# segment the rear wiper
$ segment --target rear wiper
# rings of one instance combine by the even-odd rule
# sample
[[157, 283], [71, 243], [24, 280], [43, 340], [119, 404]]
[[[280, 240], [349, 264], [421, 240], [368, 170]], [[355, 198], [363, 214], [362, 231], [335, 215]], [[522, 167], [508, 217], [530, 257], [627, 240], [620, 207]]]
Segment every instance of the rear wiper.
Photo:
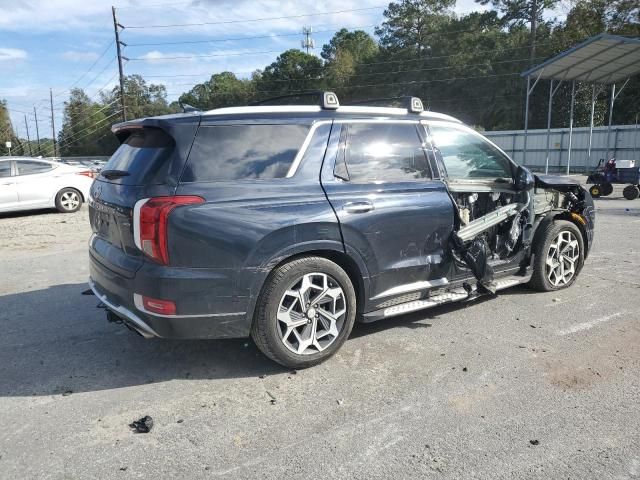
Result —
[[113, 179], [128, 176], [131, 174], [129, 172], [122, 170], [118, 170], [112, 169], [110, 170], [102, 170], [99, 174], [109, 179]]

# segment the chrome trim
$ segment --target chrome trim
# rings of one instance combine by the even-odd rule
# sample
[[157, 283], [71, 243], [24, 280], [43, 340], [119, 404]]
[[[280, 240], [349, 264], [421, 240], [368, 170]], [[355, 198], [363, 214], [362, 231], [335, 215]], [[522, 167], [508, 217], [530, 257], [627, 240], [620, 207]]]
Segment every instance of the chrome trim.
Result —
[[449, 283], [446, 277], [441, 278], [428, 281], [422, 281], [416, 282], [409, 284], [400, 285], [387, 290], [383, 292], [372, 298], [372, 300], [376, 300], [382, 298], [411, 292], [424, 289], [443, 286]]
[[220, 317], [240, 315], [245, 315], [247, 312], [235, 312], [225, 313], [185, 315], [172, 314], [172, 315], [165, 314], [161, 314], [149, 311], [144, 308], [142, 300], [142, 295], [135, 293], [133, 295], [134, 303], [137, 309], [145, 314], [157, 317], [166, 318], [197, 318], [216, 317]]
[[132, 312], [123, 306], [118, 306], [108, 300], [106, 296], [98, 292], [93, 281], [89, 278], [89, 286], [99, 300], [115, 313], [116, 313], [130, 321], [132, 323], [142, 336], [146, 338], [159, 337], [159, 335], [149, 326], [142, 320]]
[[300, 164], [303, 158], [307, 151], [315, 132], [320, 125], [331, 124], [333, 120], [324, 120], [313, 123], [304, 141], [292, 163], [287, 173], [285, 178], [290, 178], [295, 175]]

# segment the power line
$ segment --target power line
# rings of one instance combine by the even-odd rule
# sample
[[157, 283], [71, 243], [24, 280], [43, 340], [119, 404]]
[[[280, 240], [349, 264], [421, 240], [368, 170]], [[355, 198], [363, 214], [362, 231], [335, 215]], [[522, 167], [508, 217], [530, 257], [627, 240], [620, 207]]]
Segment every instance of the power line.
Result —
[[[267, 35], [247, 36], [211, 39], [207, 40], [189, 40], [185, 41], [163, 42], [141, 43], [127, 43], [126, 47], [155, 46], [169, 45], [190, 44], [203, 44], [223, 42], [234, 41], [239, 41], [261, 39], [267, 39], [277, 37], [283, 37], [300, 36], [299, 31], [294, 33], [272, 34]], [[314, 30], [314, 34], [323, 33], [335, 32], [343, 27], [323, 30]], [[348, 28], [359, 29], [375, 27], [378, 26], [375, 24], [350, 27]]]
[[276, 53], [282, 53], [282, 50], [271, 50], [269, 51], [251, 51], [239, 53], [210, 54], [195, 55], [181, 56], [166, 56], [154, 58], [152, 57], [137, 57], [127, 59], [130, 61], [143, 61], [166, 60], [187, 59], [198, 58], [221, 57], [235, 56], [256, 55]]
[[[432, 71], [438, 71], [459, 68], [464, 68], [482, 66], [489, 66], [522, 62], [530, 60], [528, 58], [524, 58], [522, 59], [508, 60], [496, 62], [493, 62], [489, 65], [485, 63], [472, 64], [450, 65], [440, 67], [436, 67], [416, 69], [408, 69], [393, 71], [376, 72], [355, 74], [333, 75], [332, 78], [350, 78], [363, 76], [386, 75]], [[287, 83], [293, 81], [289, 79], [275, 79], [269, 81], [275, 83]], [[199, 84], [187, 83], [175, 83], [170, 86], [187, 86], [191, 85], [195, 88]]]
[[333, 11], [294, 15], [248, 19], [243, 19], [224, 21], [175, 24], [153, 25], [144, 25], [124, 26], [124, 28], [131, 29], [141, 29], [162, 28], [183, 27], [213, 25], [224, 25], [240, 23], [290, 19], [310, 17], [364, 11], [386, 9], [388, 5], [378, 6]]

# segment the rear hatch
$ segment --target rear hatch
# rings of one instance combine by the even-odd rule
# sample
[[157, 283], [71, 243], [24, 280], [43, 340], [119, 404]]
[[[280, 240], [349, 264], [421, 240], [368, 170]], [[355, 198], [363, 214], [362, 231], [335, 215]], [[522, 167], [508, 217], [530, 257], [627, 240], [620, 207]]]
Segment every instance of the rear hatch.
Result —
[[143, 198], [172, 195], [192, 142], [198, 123], [198, 117], [189, 117], [187, 123], [182, 119], [175, 124], [166, 120], [151, 119], [140, 122], [121, 124], [114, 127], [114, 131], [122, 143], [101, 171], [92, 186], [89, 205], [89, 217], [93, 233], [90, 244], [90, 251], [93, 258], [109, 270], [131, 279], [143, 263], [143, 254], [135, 245], [133, 233], [133, 209], [136, 202]]

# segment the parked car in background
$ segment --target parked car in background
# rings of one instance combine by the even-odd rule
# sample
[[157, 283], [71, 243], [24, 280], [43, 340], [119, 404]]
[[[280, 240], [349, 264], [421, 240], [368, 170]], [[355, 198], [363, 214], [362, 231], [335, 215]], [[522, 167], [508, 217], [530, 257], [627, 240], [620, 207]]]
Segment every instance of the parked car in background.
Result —
[[87, 167], [74, 166], [54, 161], [24, 157], [5, 157], [0, 159], [0, 212], [6, 212], [47, 208], [54, 208], [63, 213], [71, 213], [77, 211], [88, 198], [90, 188], [96, 173]]
[[145, 337], [188, 338], [252, 337], [261, 351], [280, 364], [298, 368], [313, 365], [333, 355], [349, 335], [355, 320], [367, 323], [455, 301], [465, 301], [522, 283], [545, 292], [569, 287], [580, 272], [592, 244], [595, 215], [590, 193], [569, 178], [532, 175], [479, 133], [446, 115], [423, 111], [421, 99], [407, 98], [403, 108], [340, 106], [334, 93], [323, 92], [320, 105], [270, 105], [228, 108], [130, 121], [112, 128], [122, 144], [93, 183], [88, 211], [93, 232], [90, 242], [90, 287], [106, 306], [110, 320], [121, 321]]

